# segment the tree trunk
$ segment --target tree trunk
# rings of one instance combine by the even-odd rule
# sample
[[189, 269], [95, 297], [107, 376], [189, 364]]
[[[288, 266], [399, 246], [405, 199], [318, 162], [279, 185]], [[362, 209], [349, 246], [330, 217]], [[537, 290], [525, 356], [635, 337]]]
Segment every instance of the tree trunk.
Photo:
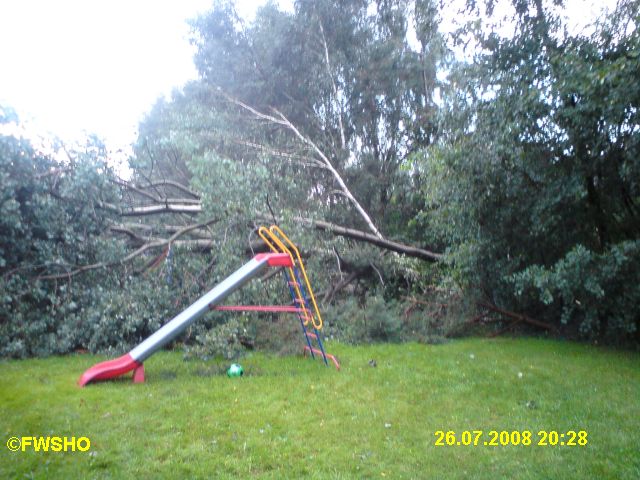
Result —
[[432, 262], [440, 261], [442, 258], [442, 254], [436, 253], [422, 248], [416, 247], [385, 239], [379, 238], [378, 236], [365, 232], [337, 225], [323, 221], [300, 217], [294, 217], [294, 220], [305, 225], [310, 226], [318, 230], [327, 231], [337, 235], [372, 244], [384, 249], [403, 254], [412, 257]]

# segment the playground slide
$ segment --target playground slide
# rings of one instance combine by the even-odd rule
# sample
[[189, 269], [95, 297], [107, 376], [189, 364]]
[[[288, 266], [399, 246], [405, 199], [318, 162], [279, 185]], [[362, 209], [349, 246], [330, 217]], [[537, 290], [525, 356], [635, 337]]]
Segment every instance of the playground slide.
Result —
[[293, 267], [291, 256], [285, 253], [267, 253], [257, 255], [247, 263], [150, 336], [128, 353], [116, 359], [99, 363], [88, 369], [80, 378], [78, 384], [82, 387], [93, 381], [113, 378], [124, 374], [133, 370], [133, 381], [137, 383], [144, 381], [144, 371], [143, 362], [154, 353], [173, 340], [185, 330], [192, 323], [233, 292], [261, 273], [267, 267]]

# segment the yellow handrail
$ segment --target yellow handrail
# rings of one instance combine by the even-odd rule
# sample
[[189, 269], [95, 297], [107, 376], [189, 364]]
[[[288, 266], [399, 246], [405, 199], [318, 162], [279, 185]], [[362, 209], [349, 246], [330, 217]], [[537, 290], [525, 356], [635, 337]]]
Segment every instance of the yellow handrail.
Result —
[[312, 316], [312, 321], [315, 328], [318, 330], [322, 330], [323, 322], [309, 280], [300, 254], [296, 246], [277, 225], [272, 225], [269, 230], [274, 238], [276, 233], [284, 240], [295, 253], [298, 261], [298, 264], [303, 275], [307, 290], [312, 302], [318, 322], [316, 323]]
[[[266, 227], [262, 226], [258, 229], [258, 234], [271, 250], [276, 253], [287, 253], [292, 261], [292, 265], [295, 265], [295, 260], [290, 250], [269, 230]], [[299, 303], [298, 307], [302, 309], [304, 314], [303, 322], [305, 326], [308, 325], [309, 320], [311, 320], [314, 326], [316, 326], [312, 313], [308, 311], [302, 295], [296, 280], [296, 276], [292, 267], [288, 267], [292, 283]], [[272, 244], [270, 240], [266, 238], [267, 236], [281, 249], [279, 250]]]
[[[275, 253], [284, 253], [286, 252], [281, 252], [273, 245], [271, 243], [265, 236], [263, 232], [263, 231], [266, 232], [267, 236], [272, 236], [271, 232], [266, 228], [266, 227], [262, 226], [258, 228], [258, 234], [268, 247]], [[292, 258], [291, 256], [292, 260], [293, 262], [293, 256]]]

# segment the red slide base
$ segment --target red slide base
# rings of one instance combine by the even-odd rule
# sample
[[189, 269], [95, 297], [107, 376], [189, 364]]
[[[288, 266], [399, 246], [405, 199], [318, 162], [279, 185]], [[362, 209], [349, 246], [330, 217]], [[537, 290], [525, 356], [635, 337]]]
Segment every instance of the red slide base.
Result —
[[133, 379], [134, 383], [140, 383], [144, 382], [144, 369], [143, 365], [131, 357], [129, 353], [118, 358], [102, 362], [97, 364], [85, 371], [78, 381], [79, 386], [83, 387], [88, 383], [99, 380], [104, 380], [120, 376], [130, 371], [134, 371]]

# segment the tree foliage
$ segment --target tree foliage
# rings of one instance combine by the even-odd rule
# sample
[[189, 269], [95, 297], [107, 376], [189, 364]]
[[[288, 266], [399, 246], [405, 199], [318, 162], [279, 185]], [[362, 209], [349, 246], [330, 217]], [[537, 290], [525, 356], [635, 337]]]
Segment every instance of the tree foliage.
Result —
[[[157, 103], [141, 124], [131, 160], [132, 178], [123, 181], [109, 166], [107, 154], [97, 137], [75, 148], [54, 142], [46, 148], [9, 134], [0, 135], [0, 356], [41, 355], [87, 349], [94, 351], [132, 346], [244, 262], [259, 247], [255, 228], [262, 223], [280, 223], [301, 245], [326, 315], [327, 333], [345, 341], [439, 340], [453, 330], [497, 314], [556, 333], [628, 343], [639, 340], [640, 260], [640, 83], [639, 2], [620, 0], [614, 12], [598, 20], [587, 33], [572, 33], [560, 15], [561, 0], [513, 0], [513, 35], [501, 36], [488, 20], [497, 12], [495, 1], [468, 1], [464, 14], [469, 21], [448, 45], [470, 44], [477, 50], [474, 58], [454, 58], [438, 28], [440, 6], [433, 0], [298, 0], [289, 13], [268, 2], [250, 23], [237, 16], [233, 2], [220, 0], [192, 24], [198, 78]], [[290, 333], [275, 316], [267, 329], [252, 315], [226, 325], [222, 315], [212, 315], [182, 337], [195, 354], [237, 356], [247, 347], [283, 347], [264, 331]], [[278, 303], [286, 292], [253, 282], [236, 295], [237, 302]], [[0, 110], [0, 127], [18, 119], [5, 107]], [[470, 320], [461, 311], [476, 305]]]
[[[413, 213], [411, 207], [412, 177], [404, 167], [409, 154], [431, 143], [436, 135], [434, 91], [437, 85], [436, 69], [445, 54], [430, 2], [379, 2], [358, 0], [346, 2], [297, 2], [294, 13], [286, 13], [269, 4], [259, 10], [253, 23], [245, 25], [229, 2], [217, 2], [211, 12], [194, 22], [197, 66], [202, 80], [176, 96], [170, 106], [159, 105], [142, 128], [141, 144], [158, 143], [158, 136], [175, 145], [189, 143], [182, 155], [190, 158], [189, 169], [201, 162], [200, 171], [213, 165], [218, 157], [236, 162], [248, 178], [264, 164], [267, 173], [252, 180], [254, 187], [273, 192], [272, 205], [277, 212], [287, 211], [340, 223], [354, 224], [369, 229], [354, 211], [353, 204], [347, 197], [351, 193], [381, 229], [400, 233]], [[154, 129], [158, 115], [171, 110], [171, 135], [182, 137], [172, 142], [161, 128]], [[419, 45], [409, 45], [409, 31], [416, 32]], [[299, 137], [280, 121], [284, 118], [300, 133]], [[347, 190], [336, 182], [336, 173], [345, 180]], [[318, 152], [326, 156], [327, 162], [319, 161]], [[327, 161], [336, 171], [328, 170]]]
[[[269, 3], [257, 12], [254, 22], [247, 24], [237, 16], [232, 2], [216, 2], [210, 12], [194, 22], [195, 63], [202, 77], [174, 94], [170, 102], [159, 102], [141, 126], [135, 161], [138, 178], [188, 178], [200, 196], [205, 216], [219, 218], [221, 223], [209, 233], [217, 251], [223, 252], [230, 269], [240, 261], [249, 240], [255, 239], [255, 224], [278, 222], [291, 231], [305, 249], [313, 251], [318, 265], [333, 265], [317, 269], [319, 291], [329, 290], [353, 271], [367, 272], [369, 284], [380, 283], [371, 263], [390, 281], [414, 281], [409, 263], [392, 256], [380, 256], [380, 250], [308, 231], [303, 225], [319, 225], [312, 220], [363, 230], [427, 247], [408, 221], [418, 212], [417, 180], [408, 163], [411, 154], [432, 143], [437, 134], [434, 92], [437, 86], [436, 71], [446, 54], [442, 37], [437, 32], [436, 12], [432, 1], [297, 2], [294, 12], [282, 12]], [[176, 166], [184, 170], [176, 176]]]
[[[108, 164], [105, 150], [98, 138], [89, 138], [85, 145], [72, 146], [53, 143], [40, 146], [27, 139], [3, 133], [0, 137], [0, 280], [0, 356], [18, 357], [55, 354], [85, 349], [99, 351], [131, 347], [158, 328], [163, 320], [199, 292], [187, 291], [177, 298], [169, 290], [163, 275], [139, 276], [134, 262], [121, 262], [128, 250], [126, 243], [112, 234], [111, 228], [121, 217], [105, 205], [123, 204], [122, 193]], [[7, 108], [1, 108], [0, 126], [20, 122]], [[190, 270], [179, 265], [174, 275], [181, 277]], [[88, 265], [95, 265], [78, 276], [73, 273]], [[136, 259], [140, 264], [149, 260], [142, 256]], [[190, 260], [197, 265], [201, 260]]]
[[448, 248], [459, 280], [496, 304], [532, 314], [586, 334], [621, 338], [638, 332], [638, 315], [634, 305], [638, 297], [638, 251], [640, 232], [638, 176], [640, 165], [638, 154], [640, 87], [637, 81], [640, 66], [638, 29], [628, 27], [638, 23], [637, 2], [622, 2], [612, 19], [599, 23], [592, 35], [568, 35], [548, 3], [518, 1], [513, 4], [518, 13], [516, 35], [507, 39], [494, 32], [479, 31], [477, 41], [482, 50], [473, 63], [460, 65], [452, 74], [447, 100], [448, 126], [447, 140], [434, 149], [425, 151], [421, 164], [425, 169], [427, 208], [420, 217]]

